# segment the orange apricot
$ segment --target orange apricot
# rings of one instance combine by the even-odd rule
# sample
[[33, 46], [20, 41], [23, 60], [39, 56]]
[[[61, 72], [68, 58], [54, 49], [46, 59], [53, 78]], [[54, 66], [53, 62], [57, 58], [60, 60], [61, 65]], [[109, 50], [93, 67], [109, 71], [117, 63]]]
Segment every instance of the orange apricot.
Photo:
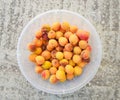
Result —
[[57, 51], [56, 50], [52, 50], [51, 53], [52, 58], [56, 58], [56, 55]]
[[51, 58], [51, 54], [48, 50], [44, 50], [46, 51], [43, 51], [41, 55], [47, 60]]
[[82, 49], [86, 49], [86, 48], [88, 45], [88, 43], [84, 40], [80, 40], [79, 43], [79, 47]]
[[55, 31], [51, 30], [48, 32], [48, 38], [51, 39], [55, 38], [56, 36], [56, 35]]
[[71, 43], [67, 43], [69, 44], [66, 44], [64, 50], [67, 51], [72, 51], [73, 49], [73, 45]]
[[63, 59], [63, 53], [61, 52], [57, 52], [56, 54], [56, 58], [59, 60]]
[[37, 47], [41, 47], [43, 42], [42, 38], [38, 39], [36, 37], [33, 41], [33, 42]]
[[45, 62], [45, 58], [42, 56], [36, 56], [35, 60], [36, 60], [37, 63], [41, 65], [42, 64]]
[[63, 33], [61, 31], [57, 31], [56, 34], [56, 39], [58, 39], [63, 36]]
[[77, 76], [81, 75], [82, 73], [82, 68], [77, 66], [75, 66], [74, 69], [74, 75]]
[[90, 51], [86, 50], [83, 50], [81, 53], [81, 57], [84, 59], [89, 59], [90, 57]]
[[64, 54], [64, 58], [69, 60], [70, 59], [71, 59], [73, 54], [71, 53], [73, 52], [64, 51], [63, 54]]
[[68, 42], [68, 40], [64, 37], [60, 37], [58, 41], [60, 42], [58, 43], [62, 46], [65, 46]]
[[77, 26], [70, 26], [70, 30], [72, 33], [76, 33], [78, 29]]
[[51, 75], [49, 81], [51, 81], [49, 82], [53, 84], [57, 83], [58, 79], [57, 80], [56, 75]]
[[57, 68], [55, 67], [51, 67], [49, 70], [51, 74], [56, 74]]
[[32, 51], [31, 52], [35, 51], [36, 47], [37, 46], [33, 43], [29, 43], [27, 46], [28, 50]]
[[41, 74], [42, 79], [46, 80], [50, 77], [50, 73], [49, 70], [43, 70]]
[[80, 54], [81, 52], [81, 48], [79, 46], [75, 46], [73, 50], [73, 53], [76, 54]]
[[60, 60], [60, 65], [62, 66], [66, 66], [68, 64], [68, 60], [67, 59], [64, 59]]
[[72, 80], [74, 78], [74, 74], [67, 74], [67, 78], [68, 80]]
[[62, 23], [61, 26], [63, 29], [64, 30], [69, 31], [70, 27], [70, 24], [69, 23], [65, 21], [65, 22]]
[[36, 62], [36, 57], [38, 56], [34, 53], [33, 53], [29, 55], [29, 60], [33, 62]]
[[51, 45], [53, 47], [57, 47], [58, 45], [57, 41], [54, 39], [50, 39], [49, 41], [49, 45]]
[[39, 48], [35, 48], [37, 49], [33, 52], [38, 55], [42, 53], [42, 49], [38, 47]]
[[79, 40], [77, 36], [74, 34], [72, 34], [71, 36], [70, 34], [69, 41], [72, 45], [76, 45], [77, 44]]
[[38, 39], [40, 39], [42, 37], [42, 33], [41, 30], [39, 30], [35, 33], [35, 37]]
[[58, 60], [57, 59], [53, 59], [52, 62], [52, 66], [56, 67], [60, 67], [58, 66], [60, 65]]
[[39, 74], [43, 71], [43, 68], [40, 66], [36, 66], [35, 68], [35, 72]]
[[69, 65], [66, 65], [65, 68], [65, 72], [68, 74], [73, 74], [74, 70], [73, 66]]
[[67, 31], [64, 35], [64, 38], [65, 36], [68, 40], [69, 38], [73, 33], [68, 31], [68, 33]]
[[54, 22], [51, 28], [52, 30], [56, 31], [60, 30], [61, 24], [59, 22], [55, 22], [55, 24]]
[[73, 59], [72, 60], [76, 63], [82, 62], [81, 61], [81, 56], [79, 55], [73, 55]]
[[59, 68], [57, 69], [65, 71], [65, 67], [63, 66], [59, 66]]

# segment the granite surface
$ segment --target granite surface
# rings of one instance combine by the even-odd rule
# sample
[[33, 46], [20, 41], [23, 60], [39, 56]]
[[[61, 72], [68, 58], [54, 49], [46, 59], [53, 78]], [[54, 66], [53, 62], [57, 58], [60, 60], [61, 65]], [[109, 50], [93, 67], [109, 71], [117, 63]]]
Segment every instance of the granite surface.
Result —
[[[120, 0], [0, 0], [0, 100], [120, 100], [120, 25]], [[53, 95], [45, 93], [41, 91], [39, 91], [33, 87], [31, 85], [24, 77], [21, 73], [18, 66], [16, 56], [16, 50], [18, 39], [22, 30], [27, 23], [34, 17], [39, 14], [46, 11], [50, 10], [53, 9], [65, 9], [79, 13], [89, 20], [95, 27], [100, 36], [103, 50], [102, 59], [101, 65], [96, 75], [92, 81], [80, 90], [79, 90], [72, 94], [66, 95]]]

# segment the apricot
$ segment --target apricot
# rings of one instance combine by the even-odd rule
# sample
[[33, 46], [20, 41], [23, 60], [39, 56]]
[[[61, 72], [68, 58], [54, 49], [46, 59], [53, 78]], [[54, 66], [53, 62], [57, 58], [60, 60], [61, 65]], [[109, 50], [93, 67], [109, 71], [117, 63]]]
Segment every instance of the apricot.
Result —
[[36, 56], [35, 60], [36, 60], [37, 63], [41, 65], [42, 64], [45, 62], [45, 58], [42, 56]]
[[80, 30], [80, 28], [76, 33], [76, 35], [82, 40], [84, 40], [88, 41], [89, 35], [90, 33], [84, 30]]
[[68, 60], [67, 59], [64, 59], [60, 60], [60, 65], [62, 66], [66, 66], [68, 64]]
[[60, 37], [58, 41], [60, 42], [58, 43], [62, 46], [65, 46], [68, 42], [68, 40], [64, 37]]
[[73, 59], [72, 60], [76, 63], [82, 62], [81, 61], [81, 56], [79, 55], [73, 55]]
[[50, 29], [51, 29], [49, 24], [44, 24], [41, 29], [41, 32], [44, 34], [50, 31]]
[[42, 53], [42, 49], [40, 48], [35, 48], [37, 49], [33, 52], [38, 55]]
[[64, 30], [61, 26], [60, 31], [61, 32], [64, 34], [66, 31], [67, 30]]
[[65, 72], [68, 74], [73, 74], [74, 70], [73, 66], [69, 65], [66, 65], [65, 68]]
[[34, 53], [33, 53], [29, 55], [29, 60], [33, 62], [36, 62], [36, 57], [38, 56]]
[[56, 67], [56, 68], [60, 66], [58, 65], [60, 65], [58, 60], [57, 59], [53, 59], [52, 62], [52, 66]]
[[61, 70], [65, 71], [65, 67], [63, 66], [59, 66], [59, 70]]
[[62, 30], [69, 31], [70, 27], [70, 24], [67, 22], [63, 22], [61, 25], [61, 27], [64, 29]]
[[33, 43], [34, 43], [36, 47], [41, 47], [43, 42], [42, 38], [38, 39], [36, 37], [33, 41]]
[[35, 33], [35, 37], [38, 39], [40, 39], [42, 37], [42, 33], [41, 30], [39, 30]]
[[79, 47], [82, 49], [86, 49], [86, 48], [88, 45], [88, 43], [84, 40], [80, 40], [79, 43]]
[[73, 48], [72, 44], [68, 43], [67, 45], [66, 43], [64, 50], [67, 51], [72, 51], [73, 49]]
[[61, 52], [57, 52], [56, 54], [56, 58], [59, 60], [63, 59], [63, 53]]
[[69, 60], [70, 59], [71, 59], [73, 54], [71, 53], [73, 52], [64, 51], [63, 54], [64, 54], [64, 58]]
[[81, 53], [81, 57], [84, 59], [89, 59], [90, 57], [90, 52], [87, 50], [83, 50]]
[[40, 66], [36, 66], [35, 68], [35, 72], [39, 74], [43, 71], [43, 68]]
[[72, 80], [74, 78], [74, 74], [67, 74], [67, 78], [68, 80]]
[[49, 70], [51, 74], [56, 74], [57, 68], [55, 67], [51, 67]]
[[55, 31], [51, 30], [48, 32], [48, 38], [51, 39], [55, 38], [56, 36], [56, 35]]
[[51, 53], [52, 58], [56, 58], [56, 55], [57, 51], [56, 50], [52, 50]]
[[49, 81], [49, 82], [53, 84], [57, 83], [58, 79], [57, 80], [56, 75], [51, 75]]
[[58, 51], [62, 51], [63, 49], [63, 47], [59, 45], [56, 47], [57, 52]]
[[48, 50], [44, 50], [46, 51], [43, 51], [41, 55], [47, 60], [51, 58], [51, 54]]
[[68, 31], [68, 33], [67, 31], [64, 35], [64, 38], [65, 36], [68, 40], [69, 38], [73, 33]]
[[51, 51], [55, 48], [53, 46], [48, 44], [46, 47], [48, 51]]
[[74, 34], [72, 34], [71, 36], [70, 34], [69, 41], [72, 45], [76, 45], [77, 44], [79, 40], [77, 36]]
[[72, 33], [76, 33], [78, 29], [77, 26], [70, 26], [70, 30]]
[[57, 31], [56, 34], [56, 39], [58, 39], [63, 36], [63, 33], [61, 31]]
[[60, 80], [60, 82], [62, 82], [66, 81], [66, 76], [64, 71], [62, 70], [57, 70], [56, 74], [56, 78]]
[[45, 61], [42, 65], [43, 70], [44, 69], [47, 69], [51, 68], [52, 65], [50, 61]]
[[69, 60], [69, 65], [74, 66], [75, 66], [75, 62], [73, 60]]
[[43, 70], [41, 74], [42, 79], [46, 80], [50, 77], [50, 73], [49, 70]]
[[52, 30], [56, 31], [60, 30], [61, 24], [58, 22], [57, 22], [53, 23], [53, 25], [51, 27]]
[[29, 51], [34, 52], [36, 48], [36, 45], [33, 43], [29, 43], [27, 46], [28, 50], [31, 50]]
[[74, 69], [74, 75], [77, 76], [81, 75], [82, 73], [82, 68], [77, 66], [75, 66]]
[[82, 68], [84, 68], [87, 63], [88, 62], [83, 61], [79, 63], [76, 65]]
[[80, 54], [81, 52], [81, 48], [79, 46], [75, 46], [73, 50], [73, 53], [76, 54]]
[[54, 39], [50, 39], [49, 41], [49, 45], [53, 47], [57, 47], [58, 45], [57, 41]]
[[49, 40], [47, 32], [46, 34], [45, 32], [42, 36], [42, 40], [47, 41]]
[[87, 45], [86, 50], [91, 51], [92, 49], [90, 45]]

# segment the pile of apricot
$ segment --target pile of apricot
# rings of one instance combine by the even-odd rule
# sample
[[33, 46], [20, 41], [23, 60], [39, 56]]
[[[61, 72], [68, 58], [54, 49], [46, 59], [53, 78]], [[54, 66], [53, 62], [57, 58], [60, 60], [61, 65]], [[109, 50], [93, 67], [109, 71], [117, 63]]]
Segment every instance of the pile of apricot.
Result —
[[30, 43], [28, 45], [28, 49], [32, 52], [29, 56], [29, 60], [35, 63], [35, 71], [36, 73], [41, 75], [42, 79], [46, 80], [49, 79], [50, 83], [64, 82], [67, 80], [72, 80], [73, 78], [81, 75], [86, 64], [88, 64], [90, 61], [91, 46], [88, 44], [88, 40], [90, 35], [90, 33], [84, 30], [78, 29], [78, 27], [74, 26], [72, 26], [67, 22], [58, 23], [60, 22], [56, 22], [51, 25], [51, 26], [48, 24], [43, 25], [35, 34], [35, 36], [34, 40]]

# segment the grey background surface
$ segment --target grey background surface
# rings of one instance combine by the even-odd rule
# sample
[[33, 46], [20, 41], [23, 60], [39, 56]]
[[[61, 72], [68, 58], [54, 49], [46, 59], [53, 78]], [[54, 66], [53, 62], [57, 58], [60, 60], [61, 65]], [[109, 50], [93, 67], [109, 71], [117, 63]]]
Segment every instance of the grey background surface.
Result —
[[[120, 0], [0, 0], [0, 100], [120, 100], [120, 25]], [[16, 50], [18, 39], [22, 30], [27, 23], [34, 17], [39, 14], [46, 11], [50, 10], [53, 9], [65, 9], [76, 12], [82, 15], [90, 21], [95, 27], [100, 36], [102, 44], [103, 52], [101, 65], [96, 75], [92, 81], [80, 90], [79, 90], [72, 94], [68, 95], [60, 95], [62, 96], [48, 94], [38, 90], [31, 86], [29, 82], [27, 82], [23, 75], [21, 73], [18, 66], [16, 56]]]

